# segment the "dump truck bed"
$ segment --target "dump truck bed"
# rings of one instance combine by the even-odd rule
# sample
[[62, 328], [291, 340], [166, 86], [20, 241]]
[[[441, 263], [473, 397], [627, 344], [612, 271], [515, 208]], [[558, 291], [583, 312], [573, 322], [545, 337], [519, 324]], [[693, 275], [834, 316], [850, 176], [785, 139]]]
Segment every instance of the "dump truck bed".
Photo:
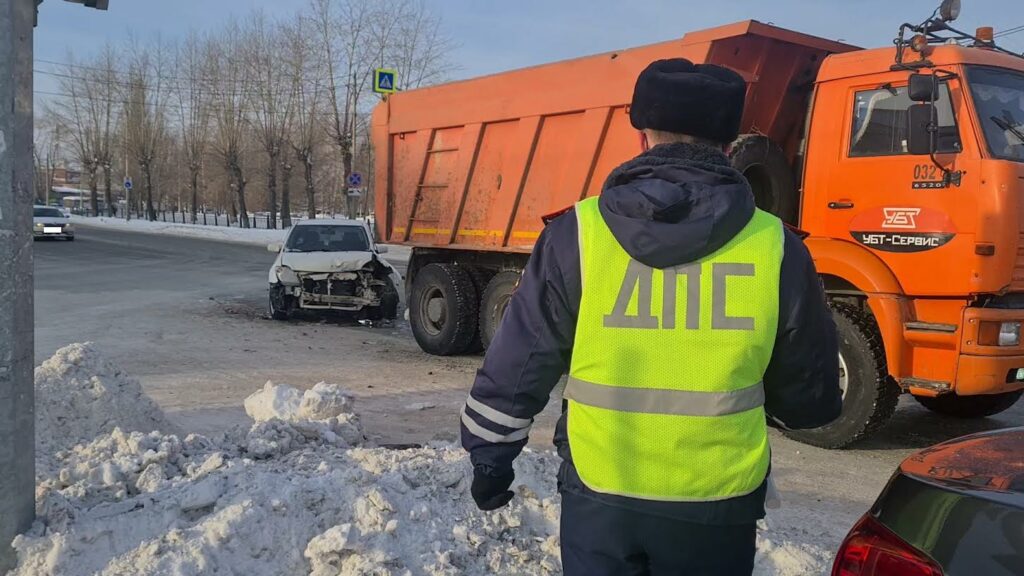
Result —
[[376, 211], [381, 240], [389, 243], [474, 250], [529, 252], [543, 227], [541, 217], [599, 192], [606, 176], [616, 165], [640, 152], [639, 134], [629, 124], [628, 107], [637, 74], [653, 60], [676, 57], [728, 66], [743, 75], [749, 86], [742, 132], [766, 134], [784, 148], [791, 160], [797, 155], [810, 94], [823, 59], [831, 53], [852, 51], [855, 47], [751, 21], [686, 34], [682, 39], [560, 62], [395, 94], [379, 105], [373, 113], [372, 136], [375, 149]]

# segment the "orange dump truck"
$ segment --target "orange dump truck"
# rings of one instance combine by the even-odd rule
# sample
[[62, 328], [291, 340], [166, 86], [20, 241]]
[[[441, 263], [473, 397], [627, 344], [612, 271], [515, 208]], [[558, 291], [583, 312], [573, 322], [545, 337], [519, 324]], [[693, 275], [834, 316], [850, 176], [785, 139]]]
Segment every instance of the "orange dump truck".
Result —
[[896, 47], [867, 50], [751, 21], [687, 34], [681, 39], [395, 94], [375, 108], [371, 125], [376, 157], [377, 225], [381, 241], [412, 246], [406, 284], [412, 330], [422, 349], [435, 354], [460, 354], [488, 345], [543, 224], [542, 217], [599, 192], [609, 171], [641, 150], [638, 134], [630, 125], [627, 108], [637, 74], [654, 59], [678, 57], [729, 66], [749, 82], [743, 133], [730, 151], [734, 166], [747, 176], [758, 204], [808, 233], [806, 240], [831, 301], [840, 335], [844, 412], [837, 422], [819, 430], [792, 433], [802, 441], [837, 448], [871, 432], [893, 414], [900, 392], [909, 392], [930, 410], [962, 417], [981, 417], [1009, 409], [1024, 390], [1024, 345], [1019, 338], [1024, 314], [1024, 59], [995, 47], [988, 29], [971, 36], [951, 28], [956, 2], [946, 1], [941, 15], [916, 26], [903, 25]]

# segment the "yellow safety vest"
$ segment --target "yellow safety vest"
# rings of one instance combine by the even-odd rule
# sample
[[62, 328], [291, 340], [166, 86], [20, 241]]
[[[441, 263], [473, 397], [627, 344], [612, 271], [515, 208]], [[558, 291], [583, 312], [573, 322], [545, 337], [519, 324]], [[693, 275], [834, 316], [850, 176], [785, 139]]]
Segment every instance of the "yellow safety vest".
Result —
[[596, 196], [576, 204], [583, 290], [568, 383], [564, 395], [568, 402], [568, 432], [572, 459], [583, 482], [594, 491], [657, 501], [714, 501], [751, 493], [764, 482], [770, 458], [765, 419], [763, 377], [772, 354], [778, 326], [779, 279], [783, 250], [783, 228], [779, 219], [759, 209], [738, 235], [718, 251], [690, 264], [656, 270], [632, 259], [614, 237], [600, 213]]

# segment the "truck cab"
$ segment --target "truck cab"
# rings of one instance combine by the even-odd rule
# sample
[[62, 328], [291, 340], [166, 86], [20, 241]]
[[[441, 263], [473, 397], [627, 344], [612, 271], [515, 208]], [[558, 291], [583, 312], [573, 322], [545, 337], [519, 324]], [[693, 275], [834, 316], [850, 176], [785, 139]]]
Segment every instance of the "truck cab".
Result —
[[[920, 53], [901, 47], [830, 55], [823, 63], [816, 82], [806, 134], [800, 226], [810, 234], [806, 241], [836, 312], [864, 328], [864, 341], [880, 338], [883, 347], [865, 345], [880, 358], [843, 358], [844, 377], [862, 379], [856, 386], [847, 381], [847, 393], [871, 395], [873, 413], [860, 415], [858, 426], [870, 429], [896, 407], [890, 379], [935, 411], [962, 417], [988, 416], [1012, 406], [1024, 387], [1024, 348], [1019, 337], [1024, 316], [1024, 203], [1024, 58], [999, 51], [974, 37], [975, 46], [920, 44]], [[925, 104], [915, 103], [913, 82], [931, 82], [935, 88]], [[853, 430], [808, 433], [805, 438], [826, 445]], [[914, 106], [926, 108], [925, 126], [914, 125]], [[915, 149], [914, 139], [927, 141]]]

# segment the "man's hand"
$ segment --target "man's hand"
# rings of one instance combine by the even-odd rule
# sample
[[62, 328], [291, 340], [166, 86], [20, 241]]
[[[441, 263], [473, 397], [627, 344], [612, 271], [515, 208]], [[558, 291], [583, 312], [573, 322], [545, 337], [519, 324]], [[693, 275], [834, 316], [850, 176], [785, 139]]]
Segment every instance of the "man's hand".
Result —
[[491, 476], [475, 468], [471, 491], [472, 496], [478, 508], [483, 511], [489, 511], [498, 509], [506, 505], [513, 498], [514, 494], [509, 488], [514, 480], [514, 472], [510, 470], [509, 472], [500, 476]]

